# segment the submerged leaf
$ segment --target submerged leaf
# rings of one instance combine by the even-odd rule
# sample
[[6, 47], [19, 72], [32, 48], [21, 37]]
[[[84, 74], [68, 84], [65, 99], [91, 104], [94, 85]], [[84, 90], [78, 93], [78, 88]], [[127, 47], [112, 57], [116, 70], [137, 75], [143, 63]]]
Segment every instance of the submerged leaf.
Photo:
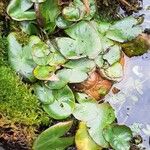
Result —
[[56, 149], [60, 150], [64, 150], [68, 147], [73, 144], [74, 140], [74, 137], [61, 137], [71, 128], [72, 124], [72, 121], [69, 121], [65, 122], [61, 122], [57, 124], [52, 126], [40, 134], [36, 140], [33, 145], [33, 150], [52, 150]]
[[7, 8], [7, 12], [9, 16], [10, 15], [12, 19], [19, 21], [28, 20], [32, 20], [36, 19], [36, 16], [34, 11], [32, 10], [28, 10], [32, 7], [33, 3], [31, 1], [27, 0], [12, 0], [9, 4]]
[[109, 142], [113, 149], [114, 148], [116, 150], [129, 150], [130, 148], [130, 141], [132, 138], [132, 132], [130, 128], [124, 125], [111, 125], [104, 130], [104, 135], [105, 139]]
[[67, 86], [63, 87], [62, 89], [58, 90], [53, 90], [53, 95], [55, 99], [55, 100], [52, 104], [48, 105], [43, 105], [43, 108], [52, 118], [57, 119], [64, 119], [68, 117], [73, 112], [75, 105], [75, 101], [73, 93], [69, 87]]
[[106, 148], [109, 146], [107, 142], [104, 138], [102, 133], [104, 128], [110, 124], [115, 120], [115, 116], [113, 108], [108, 104], [106, 103], [98, 104], [95, 102], [84, 102], [80, 104], [76, 104], [76, 106], [73, 114], [76, 119], [83, 121], [86, 123], [87, 127], [89, 127], [88, 131], [93, 140], [99, 145]]
[[88, 128], [87, 128], [85, 123], [84, 122], [80, 122], [79, 127], [79, 128], [76, 133], [75, 137], [75, 141], [77, 149], [80, 150], [84, 150], [82, 149], [89, 150], [102, 150], [102, 148], [95, 143], [90, 136], [88, 132]]

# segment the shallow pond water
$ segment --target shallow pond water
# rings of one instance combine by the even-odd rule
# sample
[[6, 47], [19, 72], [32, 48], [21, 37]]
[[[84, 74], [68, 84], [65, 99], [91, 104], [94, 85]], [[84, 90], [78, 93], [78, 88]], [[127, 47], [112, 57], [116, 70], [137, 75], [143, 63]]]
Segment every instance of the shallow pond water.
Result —
[[[106, 99], [112, 104], [116, 111], [117, 116], [118, 120], [118, 123], [123, 124], [125, 124], [129, 126], [138, 134], [142, 135], [143, 141], [141, 145], [141, 147], [147, 149], [145, 150], [150, 150], [150, 52], [148, 52], [143, 55], [138, 57], [126, 58], [124, 77], [122, 81], [114, 85], [114, 87], [116, 87], [121, 90], [120, 91], [119, 93], [115, 94], [111, 92], [107, 95]], [[143, 3], [143, 9], [137, 14], [144, 14], [145, 19], [142, 25], [144, 31], [145, 28], [150, 28], [150, 10], [148, 10], [148, 6], [150, 6], [150, 0], [144, 0]]]

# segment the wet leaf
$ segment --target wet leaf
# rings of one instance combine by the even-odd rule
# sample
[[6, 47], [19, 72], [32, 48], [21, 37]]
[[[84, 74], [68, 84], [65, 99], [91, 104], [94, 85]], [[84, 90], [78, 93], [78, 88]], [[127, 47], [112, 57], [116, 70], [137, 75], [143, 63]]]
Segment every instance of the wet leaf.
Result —
[[79, 127], [79, 128], [76, 133], [75, 137], [75, 141], [77, 149], [80, 150], [84, 150], [82, 149], [89, 150], [102, 150], [102, 148], [95, 143], [90, 136], [88, 132], [88, 128], [87, 128], [85, 123], [84, 122], [80, 122]]
[[71, 128], [72, 124], [72, 121], [68, 121], [66, 122], [61, 122], [57, 124], [52, 126], [40, 134], [36, 140], [33, 145], [33, 150], [46, 150], [50, 149], [53, 150], [55, 149], [64, 150], [68, 147], [73, 144], [74, 140], [74, 137], [61, 137]]
[[71, 27], [70, 28], [65, 30], [65, 31], [71, 38], [75, 39], [76, 43], [76, 47], [77, 48], [73, 49], [75, 54], [77, 51], [81, 58], [82, 57], [88, 56], [89, 58], [93, 59], [98, 56], [98, 54], [102, 52], [102, 48], [101, 43], [98, 32], [95, 27], [94, 22], [88, 22], [82, 21]]
[[36, 78], [40, 80], [50, 80], [50, 78], [54, 73], [56, 70], [56, 68], [51, 66], [38, 66], [34, 69], [33, 73]]
[[50, 116], [51, 117], [55, 119], [64, 119], [71, 115], [72, 111], [73, 112], [75, 105], [75, 101], [73, 93], [69, 87], [67, 86], [66, 86], [61, 89], [57, 90], [53, 90], [53, 95], [55, 99], [55, 100], [52, 104], [48, 105], [43, 105], [43, 108]]
[[28, 20], [32, 20], [36, 19], [36, 16], [34, 11], [32, 10], [28, 10], [32, 7], [33, 3], [31, 1], [27, 0], [12, 0], [9, 4], [7, 8], [7, 12], [9, 16], [11, 16], [12, 19], [19, 21]]
[[38, 98], [43, 104], [52, 104], [54, 101], [55, 100], [53, 95], [52, 90], [48, 89], [44, 84], [40, 85], [41, 84], [35, 84], [34, 86], [34, 90], [35, 94]]
[[127, 17], [121, 20], [117, 21], [110, 27], [108, 33], [107, 31], [106, 37], [110, 39], [115, 41], [119, 42], [123, 43], [121, 42], [129, 41], [133, 39], [139, 35], [142, 31], [140, 27], [138, 25], [137, 27], [138, 21], [138, 20], [131, 16], [129, 17]]
[[84, 102], [80, 104], [76, 104], [76, 106], [73, 114], [75, 118], [82, 121], [86, 123], [87, 127], [89, 128], [88, 131], [93, 140], [99, 145], [106, 148], [108, 147], [108, 143], [107, 142], [104, 138], [102, 133], [104, 128], [110, 124], [115, 120], [115, 116], [113, 108], [108, 104], [106, 103], [98, 104], [95, 102]]
[[109, 142], [113, 149], [114, 148], [116, 150], [129, 150], [130, 148], [130, 141], [132, 138], [132, 132], [130, 128], [124, 125], [112, 125], [108, 127], [104, 130], [104, 135], [105, 139]]
[[18, 73], [25, 78], [29, 79], [31, 81], [35, 81], [35, 79], [32, 73], [33, 70], [36, 65], [33, 60], [32, 58], [31, 51], [31, 47], [28, 45], [27, 45], [23, 47], [22, 46], [19, 42], [18, 42], [16, 37], [17, 37], [16, 33], [10, 33], [8, 37], [8, 41], [9, 45], [8, 50], [9, 48], [8, 53], [9, 61], [12, 68]]

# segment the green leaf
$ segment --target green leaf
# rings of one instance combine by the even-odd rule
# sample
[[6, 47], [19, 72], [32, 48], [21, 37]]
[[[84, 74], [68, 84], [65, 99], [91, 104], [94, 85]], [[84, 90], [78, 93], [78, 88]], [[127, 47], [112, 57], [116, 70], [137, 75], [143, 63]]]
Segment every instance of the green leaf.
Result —
[[103, 134], [103, 129], [110, 124], [115, 120], [115, 116], [113, 108], [107, 103], [98, 104], [95, 102], [84, 102], [80, 104], [76, 104], [76, 106], [73, 114], [75, 118], [79, 120], [84, 121], [89, 129], [88, 130], [89, 133], [93, 140], [99, 145], [106, 148], [109, 146], [107, 141], [104, 139]]
[[105, 77], [110, 80], [116, 81], [120, 81], [122, 79], [123, 75], [123, 66], [118, 62], [114, 64], [106, 69], [102, 69], [100, 70], [104, 77]]
[[70, 38], [64, 37], [60, 37], [62, 38], [56, 38], [56, 40], [57, 46], [60, 52], [65, 58], [70, 59], [79, 59], [80, 57], [84, 57], [82, 56], [81, 55], [82, 52], [79, 51], [77, 47], [77, 42], [74, 40]]
[[82, 21], [71, 27], [65, 30], [65, 31], [71, 38], [76, 40], [76, 43], [73, 44], [77, 46], [74, 46], [74, 53], [77, 52], [75, 53], [79, 54], [81, 58], [82, 57], [88, 56], [89, 58], [93, 59], [98, 56], [98, 54], [102, 52], [102, 47], [101, 42], [100, 40], [98, 31], [96, 29], [94, 22], [88, 22]]
[[66, 20], [65, 20], [63, 16], [58, 16], [56, 20], [56, 24], [58, 28], [59, 27], [61, 29], [65, 29], [72, 25], [73, 23]]
[[31, 1], [27, 0], [11, 0], [11, 1], [8, 6], [7, 8], [7, 12], [10, 17], [15, 20], [19, 21], [28, 20], [32, 20], [36, 19], [36, 16], [34, 11], [32, 10], [28, 10], [32, 7], [33, 3]]
[[96, 65], [100, 68], [103, 67], [104, 63], [103, 55], [98, 55], [95, 59], [95, 61]]
[[91, 138], [88, 132], [88, 130], [85, 123], [84, 122], [80, 122], [79, 127], [79, 129], [77, 131], [75, 136], [75, 140], [76, 146], [78, 150], [84, 150], [82, 149], [89, 150], [102, 150], [102, 148], [95, 143]]
[[72, 60], [71, 60], [65, 64], [63, 66], [70, 69], [76, 69], [86, 72], [90, 72], [95, 66], [95, 64], [93, 60], [90, 60], [86, 58], [82, 58], [84, 59]]
[[50, 80], [50, 78], [54, 73], [56, 69], [55, 67], [49, 66], [38, 66], [34, 69], [33, 73], [36, 78], [40, 80]]
[[67, 86], [66, 86], [61, 89], [57, 90], [53, 90], [53, 95], [55, 99], [55, 100], [52, 104], [48, 105], [43, 105], [44, 110], [50, 115], [50, 117], [54, 118], [55, 119], [64, 119], [71, 115], [72, 111], [73, 112], [75, 105], [75, 101], [73, 93], [69, 87]]
[[30, 81], [34, 81], [35, 79], [32, 73], [32, 72], [36, 65], [33, 60], [32, 58], [31, 51], [31, 47], [28, 45], [27, 45], [23, 47], [22, 46], [19, 42], [18, 42], [16, 37], [17, 37], [16, 33], [10, 33], [8, 36], [8, 45], [9, 43], [8, 51], [8, 55], [10, 64], [13, 69], [18, 73], [25, 78], [29, 79]]
[[33, 60], [34, 60], [36, 64], [41, 65], [45, 65], [49, 64], [50, 60], [50, 50], [49, 46], [45, 43], [41, 41], [37, 43], [32, 46], [32, 54]]
[[116, 62], [120, 60], [121, 56], [121, 50], [120, 46], [116, 45], [115, 45], [111, 47], [110, 47], [108, 52], [103, 55], [103, 59], [106, 60], [107, 60], [107, 62], [111, 65], [112, 65]]
[[130, 141], [132, 138], [132, 132], [130, 128], [124, 125], [111, 125], [105, 129], [103, 133], [105, 138], [115, 150], [129, 150], [130, 148]]
[[44, 84], [40, 85], [41, 84], [35, 84], [34, 86], [34, 90], [35, 94], [38, 98], [43, 104], [52, 104], [54, 101], [55, 100], [53, 95], [52, 90], [48, 89]]
[[21, 21], [21, 26], [20, 26], [23, 32], [24, 32], [30, 35], [37, 35], [38, 34], [38, 30], [35, 22], [33, 21], [27, 22], [29, 21], [23, 21], [22, 23]]
[[140, 27], [138, 25], [137, 27], [138, 21], [138, 20], [131, 16], [129, 17], [127, 17], [121, 20], [117, 21], [110, 27], [108, 33], [107, 31], [106, 37], [112, 40], [119, 42], [121, 42], [121, 43], [126, 41], [131, 40], [138, 36], [141, 32], [142, 34], [142, 31]]
[[54, 31], [56, 26], [56, 19], [60, 13], [60, 8], [59, 10], [58, 2], [55, 0], [46, 0], [45, 2], [40, 4], [40, 10], [41, 14], [44, 19], [45, 23], [44, 27], [46, 31], [47, 29], [48, 33], [50, 33]]
[[66, 61], [66, 59], [59, 53], [61, 52], [59, 52], [55, 50], [55, 51], [50, 54], [49, 59], [49, 65], [54, 66], [58, 66], [63, 65]]
[[57, 72], [59, 73], [55, 74], [58, 75], [59, 78], [70, 83], [79, 83], [85, 81], [88, 77], [87, 73], [83, 71], [76, 69], [63, 69]]
[[68, 147], [73, 144], [74, 140], [74, 137], [62, 137], [71, 127], [72, 125], [72, 121], [69, 121], [65, 122], [61, 122], [57, 124], [52, 126], [40, 134], [36, 140], [33, 145], [33, 150], [57, 150], [55, 149], [60, 150], [64, 150]]

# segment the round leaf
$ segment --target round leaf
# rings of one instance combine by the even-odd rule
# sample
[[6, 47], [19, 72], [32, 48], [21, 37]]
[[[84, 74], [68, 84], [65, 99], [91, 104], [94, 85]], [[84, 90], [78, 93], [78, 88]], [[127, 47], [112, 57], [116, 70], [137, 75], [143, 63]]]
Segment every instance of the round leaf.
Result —
[[132, 138], [132, 132], [130, 128], [124, 125], [111, 125], [105, 129], [103, 133], [104, 133], [104, 135], [105, 139], [109, 142], [113, 149], [114, 148], [116, 150], [129, 150], [130, 148], [130, 141]]
[[75, 101], [73, 93], [69, 87], [67, 86], [63, 87], [62, 89], [58, 90], [53, 90], [53, 95], [55, 99], [55, 100], [52, 104], [48, 105], [43, 105], [44, 110], [50, 115], [50, 117], [54, 118], [55, 119], [64, 119], [71, 115], [72, 111], [73, 112], [75, 105]]
[[49, 66], [37, 66], [34, 70], [33, 72], [35, 77], [40, 80], [49, 80], [50, 78], [54, 73], [56, 69], [55, 67]]

